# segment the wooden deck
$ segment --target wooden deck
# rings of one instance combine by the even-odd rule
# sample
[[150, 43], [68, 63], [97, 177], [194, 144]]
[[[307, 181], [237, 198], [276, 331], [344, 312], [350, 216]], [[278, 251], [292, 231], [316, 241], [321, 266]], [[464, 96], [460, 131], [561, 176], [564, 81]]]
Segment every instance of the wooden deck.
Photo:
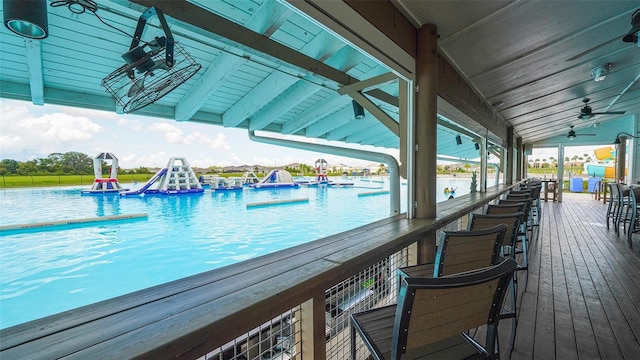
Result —
[[[563, 203], [543, 202], [542, 218], [538, 240], [531, 243], [528, 286], [520, 298], [521, 303], [518, 330], [515, 345], [509, 359], [640, 359], [640, 236], [634, 235], [633, 250], [629, 248], [625, 237], [616, 235], [613, 229], [607, 230], [605, 223], [606, 206], [602, 202], [593, 200], [590, 194], [564, 194]], [[508, 320], [501, 324], [501, 345], [503, 358], [509, 358], [508, 345], [502, 345], [508, 337]]]

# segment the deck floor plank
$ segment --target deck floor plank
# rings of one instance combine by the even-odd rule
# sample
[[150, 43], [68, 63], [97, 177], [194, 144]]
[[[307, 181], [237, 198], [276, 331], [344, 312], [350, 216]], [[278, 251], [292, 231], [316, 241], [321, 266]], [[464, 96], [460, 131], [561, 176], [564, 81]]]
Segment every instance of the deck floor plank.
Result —
[[[586, 194], [567, 194], [562, 203], [546, 202], [543, 206], [538, 240], [532, 242], [529, 255], [528, 287], [520, 295], [520, 310], [516, 343], [510, 354], [502, 358], [519, 359], [637, 359], [640, 349], [640, 254], [637, 247], [631, 249], [628, 245], [625, 234], [616, 235], [614, 229], [606, 230], [605, 221], [606, 205], [592, 199]], [[501, 328], [501, 347], [508, 333]], [[634, 234], [633, 245], [640, 244], [640, 236]]]

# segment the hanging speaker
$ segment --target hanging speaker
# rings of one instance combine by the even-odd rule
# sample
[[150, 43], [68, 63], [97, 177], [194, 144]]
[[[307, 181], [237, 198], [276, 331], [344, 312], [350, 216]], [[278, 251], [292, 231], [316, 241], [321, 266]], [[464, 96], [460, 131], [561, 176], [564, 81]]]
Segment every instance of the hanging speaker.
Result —
[[364, 108], [358, 103], [354, 100], [352, 100], [353, 109], [354, 111], [354, 115], [355, 119], [363, 119], [365, 116]]

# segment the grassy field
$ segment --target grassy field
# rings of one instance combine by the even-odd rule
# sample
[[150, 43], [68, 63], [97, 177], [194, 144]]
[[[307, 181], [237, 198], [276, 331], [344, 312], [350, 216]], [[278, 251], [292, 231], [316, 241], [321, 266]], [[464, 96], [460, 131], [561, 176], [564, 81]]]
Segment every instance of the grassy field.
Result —
[[[35, 175], [33, 176], [2, 176], [0, 180], [0, 188], [36, 187], [58, 186], [85, 185], [90, 188], [94, 180], [94, 175]], [[120, 182], [125, 183], [136, 181], [141, 182], [145, 182], [155, 174], [123, 174], [117, 178]]]

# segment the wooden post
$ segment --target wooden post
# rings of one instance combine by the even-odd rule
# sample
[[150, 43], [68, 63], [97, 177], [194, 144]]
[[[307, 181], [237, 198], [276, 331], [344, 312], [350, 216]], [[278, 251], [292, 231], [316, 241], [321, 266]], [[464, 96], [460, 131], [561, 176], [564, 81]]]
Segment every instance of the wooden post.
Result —
[[317, 294], [312, 298], [301, 304], [300, 309], [295, 316], [300, 327], [300, 332], [297, 332], [295, 341], [300, 347], [295, 351], [300, 354], [300, 359], [315, 359], [324, 360], [326, 356], [325, 311], [325, 295], [323, 291], [321, 294]]
[[620, 144], [617, 145], [616, 156], [616, 177], [615, 181], [620, 183], [620, 180], [625, 178], [625, 170], [626, 166], [625, 162], [626, 156], [626, 147], [627, 137], [624, 135], [619, 135]]
[[509, 185], [513, 184], [514, 164], [514, 140], [513, 142], [514, 134], [514, 129], [512, 125], [507, 128], [507, 139], [506, 158], [505, 179], [505, 183]]
[[[416, 218], [436, 218], [436, 198], [437, 116], [437, 39], [438, 35], [436, 25], [428, 24], [417, 30], [416, 80], [415, 111], [415, 138], [416, 145], [414, 161], [415, 175], [415, 190]], [[429, 234], [418, 243], [418, 259], [420, 263], [433, 260], [435, 255], [435, 243], [434, 234]]]
[[517, 159], [516, 181], [520, 181], [523, 179], [524, 169], [524, 157], [523, 148], [522, 137], [518, 137], [516, 141]]

